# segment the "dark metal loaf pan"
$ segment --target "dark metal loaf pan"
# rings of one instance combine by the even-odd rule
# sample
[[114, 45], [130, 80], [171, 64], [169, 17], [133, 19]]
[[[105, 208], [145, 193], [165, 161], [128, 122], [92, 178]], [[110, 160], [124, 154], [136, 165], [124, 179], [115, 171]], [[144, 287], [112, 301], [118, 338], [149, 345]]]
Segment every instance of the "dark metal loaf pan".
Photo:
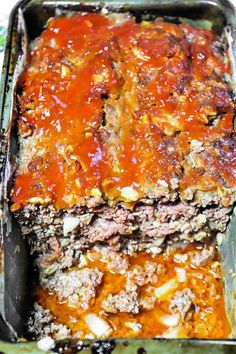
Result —
[[[9, 211], [7, 197], [16, 165], [18, 147], [17, 136], [13, 120], [16, 115], [15, 88], [16, 81], [26, 62], [28, 42], [39, 36], [50, 17], [59, 16], [78, 11], [97, 12], [104, 7], [114, 12], [131, 12], [140, 20], [144, 15], [153, 18], [159, 16], [163, 16], [171, 20], [180, 17], [195, 21], [200, 26], [207, 24], [203, 19], [212, 22], [213, 30], [220, 34], [225, 30], [228, 43], [233, 73], [232, 90], [235, 86], [236, 79], [236, 3], [228, 0], [129, 0], [111, 0], [106, 2], [85, 0], [22, 0], [13, 10], [10, 18], [0, 94], [1, 128], [0, 169], [1, 174], [0, 205], [1, 224], [0, 229], [1, 243], [0, 272], [0, 341], [0, 353], [43, 353], [37, 347], [37, 343], [26, 343], [10, 344], [24, 335], [24, 321], [32, 299], [31, 279], [32, 275], [32, 267], [27, 244]], [[227, 232], [221, 239], [219, 247], [224, 278], [226, 310], [232, 330], [231, 339], [221, 340], [207, 340], [121, 339], [94, 341], [64, 341], [57, 343], [53, 352], [63, 353], [75, 353], [79, 352], [88, 353], [151, 353], [155, 354], [206, 353], [211, 354], [236, 353], [236, 343], [233, 338], [236, 337], [236, 280], [235, 276], [236, 270], [236, 217], [234, 216], [229, 224]]]

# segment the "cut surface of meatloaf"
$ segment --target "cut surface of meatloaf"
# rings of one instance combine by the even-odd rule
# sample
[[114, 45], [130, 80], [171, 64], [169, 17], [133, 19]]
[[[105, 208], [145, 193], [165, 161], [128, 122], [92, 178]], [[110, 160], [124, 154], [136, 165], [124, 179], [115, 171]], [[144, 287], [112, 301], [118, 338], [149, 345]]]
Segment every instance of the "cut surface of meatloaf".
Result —
[[106, 245], [118, 251], [129, 254], [141, 251], [146, 251], [155, 254], [161, 252], [166, 243], [165, 239], [170, 243], [177, 241], [205, 241], [218, 232], [224, 232], [228, 221], [231, 209], [217, 206], [213, 206], [203, 209], [179, 202], [175, 203], [146, 205], [135, 206], [133, 210], [118, 206], [113, 208], [106, 205], [95, 208], [84, 207], [58, 211], [52, 206], [31, 205], [27, 206], [17, 215], [23, 234], [31, 236], [31, 250], [37, 260], [38, 266], [46, 271], [51, 268], [73, 266], [75, 255], [95, 245]]

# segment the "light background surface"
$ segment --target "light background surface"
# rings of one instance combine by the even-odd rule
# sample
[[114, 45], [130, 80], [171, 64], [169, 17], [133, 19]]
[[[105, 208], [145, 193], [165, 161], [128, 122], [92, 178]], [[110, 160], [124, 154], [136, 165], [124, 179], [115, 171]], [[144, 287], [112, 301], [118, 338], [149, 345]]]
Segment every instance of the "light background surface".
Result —
[[0, 0], [0, 71], [1, 69], [3, 60], [4, 48], [5, 38], [6, 30], [8, 23], [8, 18], [11, 11], [14, 6], [18, 1], [19, 0]]

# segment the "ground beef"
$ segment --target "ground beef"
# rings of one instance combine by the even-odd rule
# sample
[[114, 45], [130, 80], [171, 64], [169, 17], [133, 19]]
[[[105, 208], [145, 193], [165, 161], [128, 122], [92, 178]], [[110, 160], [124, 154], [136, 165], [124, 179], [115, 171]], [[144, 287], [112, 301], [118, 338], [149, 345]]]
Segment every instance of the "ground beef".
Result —
[[56, 293], [59, 301], [66, 300], [72, 303], [76, 303], [84, 309], [89, 309], [89, 302], [95, 297], [96, 293], [96, 288], [102, 281], [103, 273], [96, 268], [84, 268], [84, 269], [68, 271], [66, 272], [59, 272], [48, 278], [42, 278], [41, 281], [42, 286], [49, 290]]
[[217, 207], [215, 208], [209, 208], [204, 211], [204, 213], [206, 216], [209, 223], [209, 225], [212, 230], [216, 230], [222, 232], [226, 231], [225, 230], [225, 224], [226, 226], [230, 218], [230, 212], [232, 211], [232, 207], [225, 208]]
[[213, 259], [215, 254], [215, 250], [213, 246], [211, 246], [207, 248], [202, 248], [204, 249], [200, 252], [202, 253], [196, 252], [189, 252], [190, 259], [192, 264], [197, 267], [204, 266], [209, 260]]
[[141, 303], [138, 294], [137, 287], [135, 286], [130, 287], [130, 286], [123, 290], [119, 293], [114, 295], [110, 294], [102, 303], [102, 307], [106, 312], [111, 313], [123, 312], [128, 313], [138, 314], [140, 311], [141, 307]]
[[[54, 273], [64, 269], [72, 267], [74, 265], [78, 266], [80, 262], [81, 250], [85, 249], [83, 244], [80, 239], [74, 240], [74, 237], [62, 238], [57, 238], [53, 236], [44, 240], [44, 239], [37, 238], [31, 239], [31, 252], [35, 258], [35, 262], [42, 276], [48, 276]], [[52, 246], [57, 244], [56, 250]], [[58, 253], [57, 249], [60, 249], [60, 254]], [[51, 262], [52, 258], [55, 261]]]
[[[220, 138], [213, 140], [209, 135], [208, 141], [204, 142], [199, 140], [192, 140], [190, 144], [190, 151], [183, 162], [184, 172], [184, 177], [180, 184], [181, 187], [188, 185], [188, 176], [192, 173], [195, 178], [192, 178], [191, 183], [187, 188], [183, 188], [181, 195], [182, 200], [188, 200], [191, 204], [200, 206], [204, 208], [213, 205], [219, 205], [227, 207], [233, 204], [236, 200], [235, 177], [234, 169], [236, 148], [235, 132], [231, 134], [226, 134]], [[211, 190], [206, 191], [206, 190], [199, 188], [203, 182], [209, 181], [211, 185]]]
[[[202, 210], [186, 203], [179, 202], [166, 205], [159, 203], [155, 203], [152, 205], [137, 205], [133, 210], [118, 206], [112, 209], [109, 205], [104, 205], [98, 208], [79, 207], [73, 208], [69, 211], [57, 211], [51, 206], [27, 205], [17, 215], [23, 234], [31, 234], [32, 252], [41, 260], [36, 264], [43, 263], [46, 268], [57, 259], [60, 262], [64, 262], [66, 252], [68, 255], [68, 249], [73, 249], [77, 256], [78, 251], [94, 245], [96, 243], [105, 243], [115, 250], [121, 250], [128, 253], [147, 250], [160, 252], [166, 238], [175, 238], [175, 240], [180, 240], [197, 241], [205, 239], [210, 236], [213, 232], [224, 231], [228, 222], [231, 208], [222, 208], [213, 206]], [[72, 230], [66, 234], [63, 233], [63, 224], [66, 217], [70, 216], [78, 220], [77, 226]]]
[[115, 273], [124, 274], [125, 274], [128, 268], [129, 263], [128, 258], [127, 256], [121, 256], [123, 255], [119, 252], [115, 252], [111, 247], [106, 247], [102, 246], [104, 247], [98, 247], [96, 248], [100, 253], [101, 251], [102, 257], [105, 261], [106, 260], [109, 270]]
[[59, 259], [60, 259], [63, 253], [63, 250], [60, 244], [56, 238], [49, 238], [48, 243], [43, 245], [46, 246], [47, 246], [46, 251], [47, 252], [42, 252], [41, 258], [40, 260], [41, 264], [45, 267], [52, 265]]
[[44, 308], [37, 303], [34, 304], [34, 309], [31, 313], [28, 320], [27, 327], [29, 334], [33, 336], [33, 340], [34, 339], [38, 340], [46, 336], [50, 336], [56, 340], [60, 340], [64, 338], [70, 338], [71, 334], [70, 330], [64, 325], [60, 324], [55, 321], [53, 316], [48, 309]]
[[161, 274], [163, 270], [164, 266], [160, 264], [158, 266], [155, 262], [146, 261], [143, 266], [141, 266], [137, 265], [132, 268], [132, 270], [127, 273], [127, 277], [128, 281], [130, 281], [140, 286], [143, 286], [149, 284], [147, 283], [153, 284], [157, 282], [159, 274]]
[[174, 313], [179, 313], [183, 321], [189, 311], [192, 305], [192, 300], [194, 299], [194, 295], [190, 289], [189, 288], [185, 288], [185, 289], [181, 291], [177, 291], [175, 294], [175, 296], [171, 301], [169, 307], [170, 311]]
[[131, 225], [128, 225], [123, 223], [119, 223], [115, 220], [109, 220], [101, 218], [98, 218], [87, 227], [84, 227], [81, 231], [82, 234], [89, 239], [91, 243], [95, 243], [97, 241], [103, 241], [107, 239], [108, 239], [114, 235], [127, 235], [132, 234], [135, 228]]

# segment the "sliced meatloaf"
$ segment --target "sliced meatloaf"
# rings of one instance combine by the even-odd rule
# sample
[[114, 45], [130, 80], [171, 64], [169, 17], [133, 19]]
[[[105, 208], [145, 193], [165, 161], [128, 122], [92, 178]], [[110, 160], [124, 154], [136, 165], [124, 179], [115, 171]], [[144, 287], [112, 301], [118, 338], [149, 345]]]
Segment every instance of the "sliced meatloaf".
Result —
[[13, 203], [10, 209], [15, 213], [24, 234], [33, 234], [33, 250], [57, 242], [56, 252], [66, 253], [71, 246], [77, 249], [90, 246], [96, 243], [106, 243], [127, 252], [150, 250], [158, 252], [165, 239], [204, 240], [219, 231], [224, 232], [236, 195], [235, 155], [236, 145], [233, 130], [234, 106], [230, 88], [223, 78], [230, 70], [223, 42], [212, 31], [198, 29], [185, 24], [171, 24], [159, 19], [137, 23], [131, 15], [79, 14], [73, 17], [52, 19], [43, 33], [33, 44], [29, 64], [19, 81], [19, 113], [18, 122], [20, 142], [19, 162], [12, 197]]

